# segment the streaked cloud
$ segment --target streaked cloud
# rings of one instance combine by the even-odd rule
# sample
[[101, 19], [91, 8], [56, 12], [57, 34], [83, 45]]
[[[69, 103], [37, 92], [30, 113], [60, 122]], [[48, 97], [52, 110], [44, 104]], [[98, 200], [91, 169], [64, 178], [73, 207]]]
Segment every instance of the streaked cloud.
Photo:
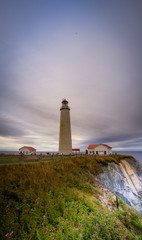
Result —
[[108, 1], [74, 1], [68, 2], [64, 0], [60, 2], [56, 1], [34, 1], [34, 4], [28, 1], [22, 2], [15, 0], [0, 3], [1, 28], [0, 45], [1, 54], [0, 59], [0, 96], [1, 122], [0, 135], [2, 140], [1, 149], [11, 149], [16, 150], [22, 145], [32, 145], [39, 150], [52, 151], [58, 150], [58, 144], [60, 108], [62, 98], [68, 98], [71, 109], [71, 115], [73, 147], [79, 147], [84, 151], [88, 144], [102, 142], [112, 145], [114, 148], [135, 149], [141, 149], [142, 125], [142, 94], [141, 96], [142, 86], [141, 82], [142, 74], [141, 66], [142, 56], [142, 30], [141, 26], [142, 18], [141, 14], [142, 6], [141, 1], [123, 1], [115, 2], [110, 0]]

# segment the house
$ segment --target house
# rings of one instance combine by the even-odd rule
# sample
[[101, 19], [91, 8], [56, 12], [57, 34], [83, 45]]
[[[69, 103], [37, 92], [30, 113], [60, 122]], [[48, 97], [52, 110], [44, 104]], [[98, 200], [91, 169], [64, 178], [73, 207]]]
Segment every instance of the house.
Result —
[[75, 154], [79, 154], [80, 153], [80, 149], [72, 149], [72, 153]]
[[112, 154], [112, 147], [109, 146], [105, 144], [95, 144], [93, 145], [89, 145], [87, 151], [88, 149], [88, 154], [103, 155], [108, 155]]
[[23, 147], [19, 149], [19, 153], [23, 153], [25, 155], [31, 155], [36, 154], [36, 149], [32, 147], [28, 146], [23, 146]]

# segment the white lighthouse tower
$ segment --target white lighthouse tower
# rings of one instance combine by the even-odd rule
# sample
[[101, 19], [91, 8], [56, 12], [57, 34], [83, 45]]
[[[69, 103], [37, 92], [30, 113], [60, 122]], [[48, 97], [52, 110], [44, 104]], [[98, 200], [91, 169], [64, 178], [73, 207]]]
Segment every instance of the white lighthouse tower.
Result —
[[70, 109], [68, 105], [68, 101], [65, 99], [63, 99], [61, 108], [60, 109], [61, 113], [60, 114], [60, 124], [59, 141], [59, 153], [62, 154], [71, 154], [72, 152], [72, 148], [71, 131], [70, 114]]

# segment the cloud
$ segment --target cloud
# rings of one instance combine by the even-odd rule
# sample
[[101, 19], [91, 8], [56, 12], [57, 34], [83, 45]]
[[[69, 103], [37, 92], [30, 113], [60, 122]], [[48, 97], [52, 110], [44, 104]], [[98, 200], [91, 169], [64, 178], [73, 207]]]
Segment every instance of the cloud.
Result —
[[33, 11], [31, 11], [33, 4], [14, 1], [12, 4], [0, 4], [3, 11], [1, 15], [2, 22], [6, 24], [1, 26], [1, 43], [0, 47], [1, 51], [0, 61], [1, 65], [0, 78], [0, 101], [2, 114], [1, 121], [1, 136], [5, 137], [9, 137], [10, 141], [16, 144], [18, 137], [20, 143], [36, 144], [40, 148], [58, 149], [58, 143], [60, 108], [62, 98], [68, 98], [71, 109], [71, 116], [73, 145], [81, 146], [83, 150], [88, 144], [101, 142], [110, 143], [115, 146], [137, 146], [141, 136], [142, 122], [142, 97], [141, 93], [142, 89], [141, 78], [142, 74], [141, 67], [142, 32], [141, 27], [141, 1], [125, 3], [123, 2], [115, 3], [111, 0], [107, 5], [105, 1], [99, 2], [86, 1], [73, 2], [69, 4], [65, 3], [62, 7], [58, 5], [56, 1], [46, 4], [42, 0], [40, 4], [35, 2]]
[[16, 121], [14, 121], [14, 119], [7, 117], [9, 116], [1, 115], [0, 120], [0, 135], [3, 136], [7, 137], [11, 136], [15, 136], [20, 137], [22, 136], [26, 133], [26, 129], [25, 131], [21, 128], [20, 127], [20, 122]]

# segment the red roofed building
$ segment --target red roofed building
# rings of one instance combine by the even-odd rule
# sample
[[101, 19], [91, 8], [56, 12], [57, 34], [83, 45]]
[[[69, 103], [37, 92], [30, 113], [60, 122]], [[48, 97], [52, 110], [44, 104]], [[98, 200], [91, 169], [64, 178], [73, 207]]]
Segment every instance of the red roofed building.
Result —
[[103, 155], [108, 155], [112, 154], [112, 147], [109, 146], [105, 144], [96, 144], [92, 145], [89, 145], [88, 148], [88, 154]]
[[23, 146], [23, 147], [19, 149], [19, 153], [23, 153], [25, 155], [29, 155], [36, 154], [36, 149], [32, 147], [28, 146]]
[[72, 153], [77, 153], [75, 154], [80, 153], [80, 149], [72, 149]]

